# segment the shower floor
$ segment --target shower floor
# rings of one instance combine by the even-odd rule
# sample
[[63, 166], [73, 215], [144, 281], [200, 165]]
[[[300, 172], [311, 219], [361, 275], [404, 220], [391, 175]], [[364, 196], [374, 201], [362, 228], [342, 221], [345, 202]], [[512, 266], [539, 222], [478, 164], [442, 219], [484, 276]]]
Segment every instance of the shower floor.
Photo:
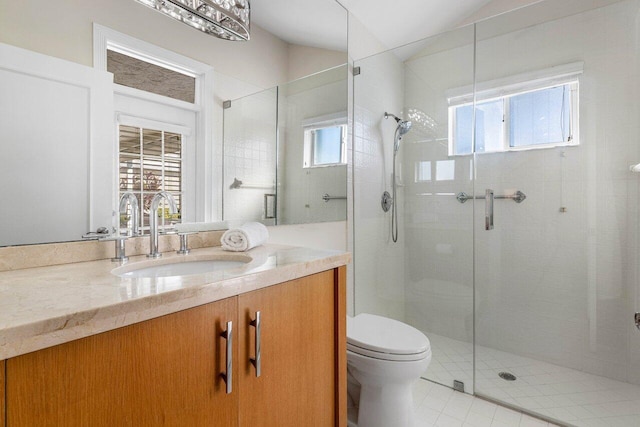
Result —
[[[619, 381], [485, 347], [479, 346], [477, 353], [476, 393], [573, 425], [589, 427], [640, 427], [640, 386]], [[425, 332], [431, 341], [432, 361], [423, 378], [452, 387], [454, 379], [465, 382], [465, 391], [469, 393], [473, 392], [473, 348], [472, 344]], [[510, 372], [518, 378], [514, 381], [505, 381], [497, 375], [501, 372]]]

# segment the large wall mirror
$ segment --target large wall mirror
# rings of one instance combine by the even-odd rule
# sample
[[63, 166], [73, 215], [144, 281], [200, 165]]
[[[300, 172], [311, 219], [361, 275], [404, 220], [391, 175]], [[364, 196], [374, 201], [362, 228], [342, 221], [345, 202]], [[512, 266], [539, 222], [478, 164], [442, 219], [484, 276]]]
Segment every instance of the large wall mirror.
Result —
[[[224, 219], [258, 219], [270, 225], [345, 219], [345, 201], [318, 199], [313, 192], [345, 197], [346, 168], [335, 161], [336, 154], [324, 153], [325, 140], [336, 135], [346, 113], [347, 41], [347, 11], [334, 0], [306, 0], [299, 2], [277, 0], [252, 2], [252, 32], [250, 42], [230, 42], [212, 38], [131, 0], [98, 3], [90, 10], [78, 10], [73, 0], [64, 0], [50, 4], [29, 0], [20, 4], [5, 4], [0, 19], [0, 64], [2, 128], [4, 136], [0, 141], [1, 210], [0, 246], [7, 246], [81, 240], [84, 233], [121, 224], [117, 204], [123, 179], [132, 186], [140, 185], [143, 202], [147, 177], [137, 170], [138, 151], [122, 154], [117, 142], [123, 133], [141, 136], [127, 140], [126, 146], [136, 151], [149, 141], [165, 154], [174, 155], [161, 147], [181, 135], [184, 140], [200, 141], [193, 148], [185, 147], [184, 162], [170, 171], [181, 176], [186, 185], [177, 189], [185, 221], [216, 221]], [[82, 82], [68, 72], [64, 64], [96, 70], [92, 27], [95, 23], [205, 64], [214, 69], [212, 92], [206, 94], [212, 101], [210, 137], [201, 143], [202, 129], [198, 121], [187, 131], [168, 114], [166, 129], [154, 134], [157, 116], [136, 121], [118, 112], [132, 106], [113, 96], [115, 86], [106, 80]], [[52, 66], [32, 65], [42, 73], [34, 80], [15, 73], [14, 47], [51, 59]], [[262, 187], [259, 201], [244, 201], [249, 186]], [[57, 81], [59, 92], [37, 86], [44, 81]], [[55, 16], [68, 16], [64, 32]], [[143, 80], [147, 67], [140, 67], [134, 78]], [[241, 128], [222, 127], [235, 120]], [[317, 163], [303, 167], [303, 157]], [[222, 108], [226, 100], [233, 100], [229, 109]], [[260, 214], [253, 213], [255, 203]]]
[[268, 225], [311, 223], [346, 220], [347, 210], [346, 190], [347, 176], [347, 68], [345, 64], [276, 87], [227, 102], [224, 111], [224, 155], [223, 212], [225, 220], [260, 221]]

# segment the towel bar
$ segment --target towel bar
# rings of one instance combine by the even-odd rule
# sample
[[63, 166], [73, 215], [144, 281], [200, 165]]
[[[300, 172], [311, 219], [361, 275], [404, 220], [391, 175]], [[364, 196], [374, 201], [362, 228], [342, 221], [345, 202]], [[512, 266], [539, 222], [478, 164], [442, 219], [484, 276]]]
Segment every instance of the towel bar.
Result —
[[345, 196], [331, 196], [327, 193], [325, 193], [322, 197], [322, 199], [326, 202], [330, 201], [328, 200], [346, 199], [348, 198]]
[[[518, 203], [522, 203], [526, 199], [526, 195], [522, 192], [518, 190], [514, 194], [508, 195], [498, 195], [494, 196], [494, 199], [510, 199]], [[467, 200], [474, 199], [485, 199], [485, 196], [472, 196], [465, 193], [461, 192], [456, 195], [456, 199], [461, 203], [465, 203]]]

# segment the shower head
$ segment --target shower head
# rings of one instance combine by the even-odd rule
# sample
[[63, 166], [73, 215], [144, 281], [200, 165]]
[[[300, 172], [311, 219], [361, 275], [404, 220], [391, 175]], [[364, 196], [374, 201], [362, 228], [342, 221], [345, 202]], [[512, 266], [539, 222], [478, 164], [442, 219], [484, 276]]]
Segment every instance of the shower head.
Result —
[[408, 121], [400, 120], [398, 123], [398, 130], [400, 137], [401, 137], [410, 131], [412, 126], [412, 122]]
[[412, 122], [403, 120], [395, 115], [390, 113], [385, 112], [385, 120], [389, 117], [393, 117], [397, 122], [397, 126], [395, 134], [394, 148], [394, 152], [398, 152], [401, 138], [410, 131], [412, 126]]

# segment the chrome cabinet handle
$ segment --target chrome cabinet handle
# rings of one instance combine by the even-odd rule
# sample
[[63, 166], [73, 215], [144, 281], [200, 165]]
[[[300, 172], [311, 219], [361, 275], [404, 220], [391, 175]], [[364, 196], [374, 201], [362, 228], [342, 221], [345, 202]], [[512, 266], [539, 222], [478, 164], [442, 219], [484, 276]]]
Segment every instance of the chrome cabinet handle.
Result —
[[485, 230], [490, 230], [494, 229], [494, 192], [490, 189], [486, 189], [485, 196]]
[[226, 340], [226, 372], [222, 372], [220, 375], [226, 383], [226, 393], [229, 394], [232, 392], [232, 364], [233, 362], [232, 357], [233, 353], [232, 352], [233, 348], [232, 344], [233, 338], [232, 321], [228, 321], [226, 325], [228, 328], [219, 335]]
[[249, 323], [255, 328], [255, 358], [250, 358], [250, 361], [255, 368], [256, 372], [256, 377], [260, 377], [261, 373], [261, 320], [261, 315], [260, 311], [256, 311], [256, 318]]

